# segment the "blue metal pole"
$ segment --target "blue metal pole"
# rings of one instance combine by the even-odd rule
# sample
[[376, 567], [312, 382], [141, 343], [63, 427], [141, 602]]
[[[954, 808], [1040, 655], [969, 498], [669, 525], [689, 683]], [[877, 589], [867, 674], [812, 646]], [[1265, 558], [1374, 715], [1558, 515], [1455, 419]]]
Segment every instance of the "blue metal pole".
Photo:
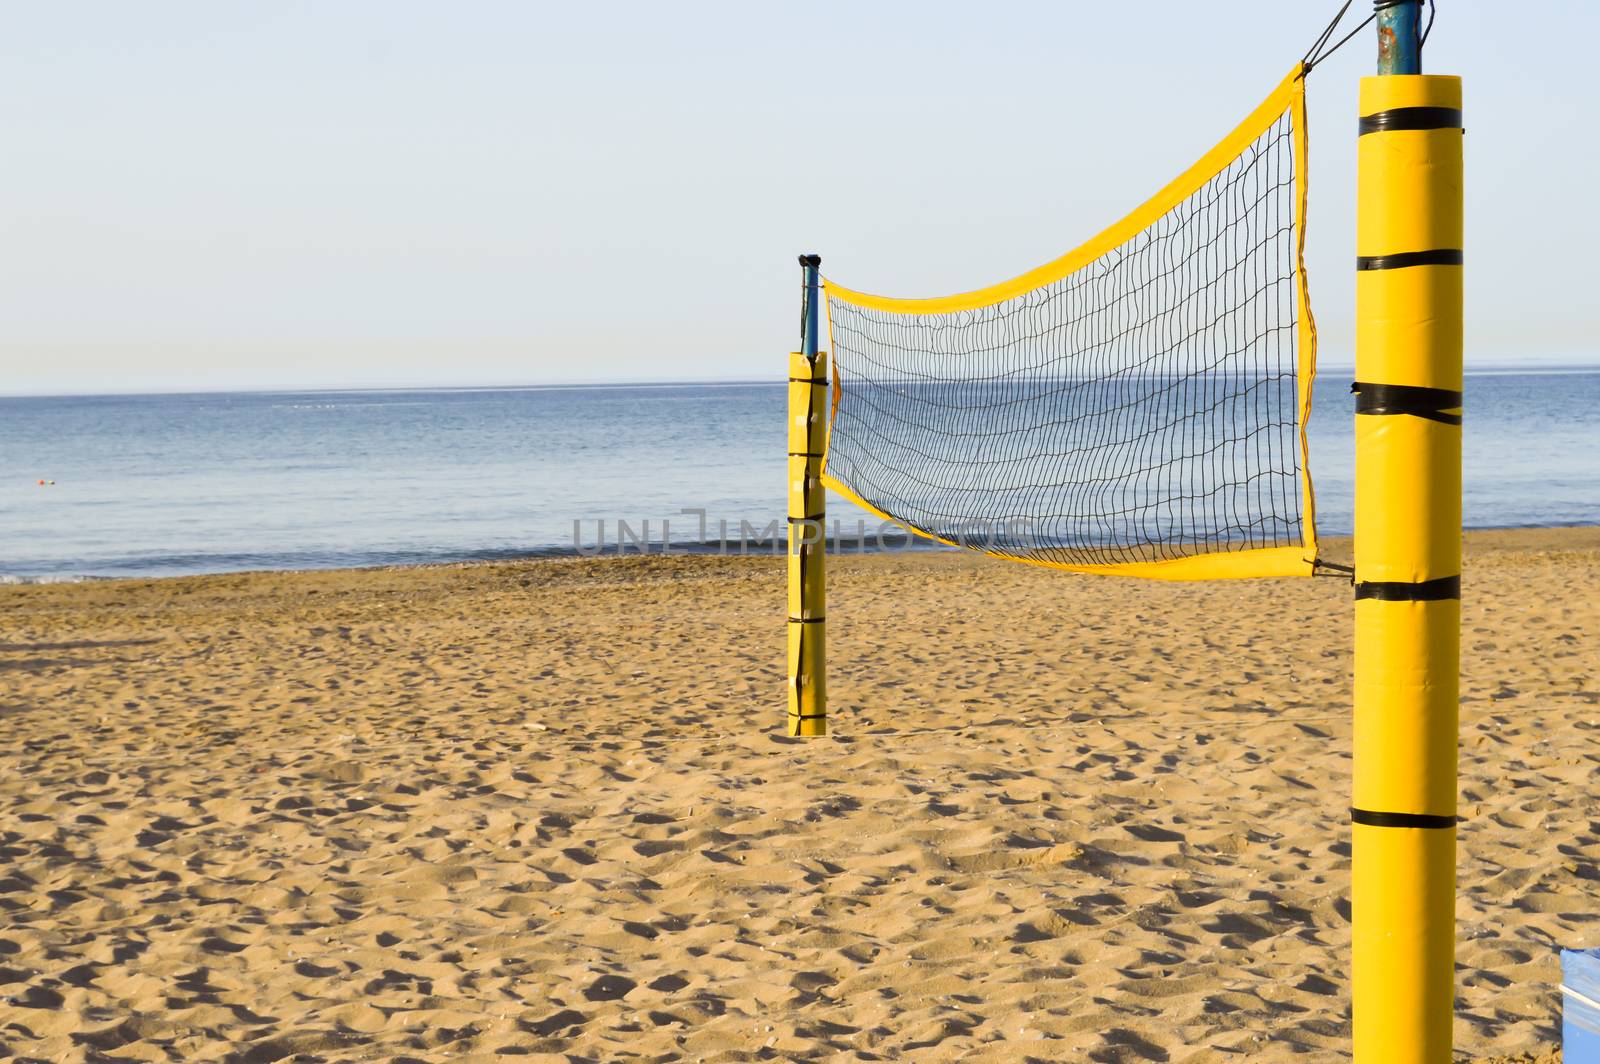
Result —
[[819, 348], [819, 270], [821, 259], [818, 254], [804, 254], [798, 257], [804, 271], [805, 296], [804, 301], [804, 317], [803, 352], [809, 360], [814, 361]]
[[1381, 75], [1416, 75], [1421, 73], [1421, 0], [1375, 0], [1379, 50], [1376, 74]]

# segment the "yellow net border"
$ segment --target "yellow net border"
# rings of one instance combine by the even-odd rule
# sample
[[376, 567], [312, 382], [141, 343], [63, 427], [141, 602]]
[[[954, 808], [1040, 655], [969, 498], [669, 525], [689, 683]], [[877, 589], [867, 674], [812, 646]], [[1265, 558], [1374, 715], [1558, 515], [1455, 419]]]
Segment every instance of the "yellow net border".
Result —
[[[1058, 281], [1129, 241], [1200, 188], [1286, 113], [1291, 115], [1295, 165], [1294, 225], [1296, 230], [1294, 271], [1297, 307], [1298, 440], [1302, 467], [1302, 544], [1218, 552], [1167, 559], [1099, 564], [1075, 564], [987, 550], [977, 551], [999, 558], [1068, 571], [1170, 580], [1195, 580], [1313, 575], [1318, 556], [1307, 431], [1315, 373], [1317, 338], [1304, 262], [1305, 229], [1308, 188], [1308, 156], [1304, 64], [1297, 64], [1269, 95], [1240, 124], [1196, 162], [1131, 213], [1065, 255], [1007, 281], [970, 292], [936, 298], [895, 298], [854, 291], [825, 278], [827, 299], [891, 313], [938, 314], [988, 307]], [[919, 529], [885, 512], [830, 475], [824, 458], [823, 483], [862, 508], [921, 537], [968, 550], [976, 548]], [[841, 395], [841, 379], [836, 361], [832, 386], [832, 413], [836, 413]], [[830, 444], [834, 417], [828, 417]]]

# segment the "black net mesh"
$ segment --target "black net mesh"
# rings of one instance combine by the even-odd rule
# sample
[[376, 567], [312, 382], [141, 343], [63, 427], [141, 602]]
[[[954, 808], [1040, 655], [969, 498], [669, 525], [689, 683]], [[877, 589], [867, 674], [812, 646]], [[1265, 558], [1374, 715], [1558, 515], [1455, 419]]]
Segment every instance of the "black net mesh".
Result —
[[944, 313], [909, 313], [861, 307], [830, 291], [831, 342], [839, 389], [826, 464], [829, 477], [875, 508], [924, 533], [1019, 559], [1088, 566], [1159, 561], [1192, 555], [1302, 544], [1302, 509], [1297, 372], [1296, 190], [1292, 115], [1287, 111], [1213, 177], [1131, 239], [1063, 278], [992, 305]]

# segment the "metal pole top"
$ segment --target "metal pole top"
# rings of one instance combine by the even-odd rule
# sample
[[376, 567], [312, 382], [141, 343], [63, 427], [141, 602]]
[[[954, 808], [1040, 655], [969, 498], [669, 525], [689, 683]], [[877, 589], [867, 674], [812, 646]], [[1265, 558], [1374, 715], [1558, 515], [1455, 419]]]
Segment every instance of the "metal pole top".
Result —
[[804, 270], [804, 291], [802, 321], [802, 352], [810, 359], [815, 359], [818, 350], [819, 334], [819, 315], [818, 311], [820, 280], [819, 275], [821, 256], [812, 252], [799, 255], [799, 262]]
[[1415, 75], [1421, 73], [1421, 12], [1422, 0], [1374, 0], [1378, 37], [1377, 75]]

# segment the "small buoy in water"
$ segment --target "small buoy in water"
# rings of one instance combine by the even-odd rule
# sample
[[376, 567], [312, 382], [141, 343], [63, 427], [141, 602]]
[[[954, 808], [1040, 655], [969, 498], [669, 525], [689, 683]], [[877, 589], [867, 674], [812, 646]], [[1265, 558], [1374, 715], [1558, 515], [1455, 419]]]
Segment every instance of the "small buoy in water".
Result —
[[40, 486], [44, 486], [46, 482], [44, 479], [39, 479], [37, 483]]

